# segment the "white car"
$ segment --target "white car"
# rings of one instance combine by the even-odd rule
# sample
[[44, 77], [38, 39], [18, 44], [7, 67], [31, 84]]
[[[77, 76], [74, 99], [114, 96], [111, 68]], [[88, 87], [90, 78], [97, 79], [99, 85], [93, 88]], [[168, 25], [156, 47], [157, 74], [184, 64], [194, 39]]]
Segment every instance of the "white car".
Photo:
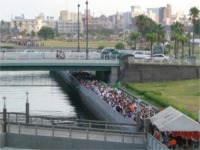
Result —
[[167, 56], [163, 54], [154, 54], [152, 58], [153, 61], [158, 62], [165, 62], [169, 61], [169, 56]]
[[132, 53], [134, 58], [137, 59], [149, 59], [150, 58], [150, 54], [148, 54], [142, 51], [135, 51]]

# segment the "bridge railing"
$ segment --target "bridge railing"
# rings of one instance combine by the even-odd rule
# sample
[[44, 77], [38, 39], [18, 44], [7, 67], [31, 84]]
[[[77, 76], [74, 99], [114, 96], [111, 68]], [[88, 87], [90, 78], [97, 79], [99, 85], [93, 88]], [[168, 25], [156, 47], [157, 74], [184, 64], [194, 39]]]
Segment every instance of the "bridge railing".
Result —
[[155, 61], [151, 60], [153, 61], [148, 61], [145, 59], [138, 59], [130, 57], [129, 59], [128, 57], [128, 63], [132, 63], [132, 64], [136, 63], [145, 64], [158, 64], [163, 65], [161, 64], [170, 65], [200, 65], [200, 61], [199, 59], [191, 58], [182, 58], [174, 59], [170, 59], [167, 61]]
[[39, 136], [44, 136], [61, 137], [79, 139], [92, 140], [110, 142], [130, 143], [135, 144], [142, 144], [142, 145], [146, 144], [145, 134], [144, 133], [134, 132], [105, 129], [96, 129], [88, 128], [88, 129], [81, 127], [61, 127], [57, 126], [39, 125], [33, 125], [23, 124], [12, 123], [8, 124], [8, 129], [7, 133], [20, 134], [25, 134]]
[[[33, 60], [38, 59], [47, 60], [51, 59], [58, 60], [85, 60], [86, 58], [86, 53], [84, 52], [62, 52], [65, 54], [61, 57], [57, 57], [57, 53], [55, 52], [22, 52], [7, 52], [5, 53], [0, 53], [0, 60]], [[89, 55], [88, 59], [91, 60], [101, 60], [104, 58], [101, 58], [101, 54], [97, 52], [90, 52]], [[117, 60], [115, 59], [109, 59], [112, 60]]]
[[[127, 123], [115, 123], [103, 121], [91, 120], [86, 120], [73, 118], [58, 116], [38, 116], [30, 115], [29, 118], [29, 124], [32, 125], [51, 125], [63, 127], [69, 126], [82, 127], [88, 129], [98, 129], [121, 130], [128, 127], [130, 128], [134, 128], [135, 124]], [[21, 124], [22, 123], [26, 123], [26, 115], [25, 113], [7, 112], [7, 122], [10, 123], [17, 123]], [[3, 120], [3, 114], [1, 111], [0, 116], [0, 120]]]
[[155, 138], [150, 134], [148, 134], [147, 137], [147, 149], [152, 150], [152, 149], [161, 150], [169, 150], [169, 148], [161, 142]]

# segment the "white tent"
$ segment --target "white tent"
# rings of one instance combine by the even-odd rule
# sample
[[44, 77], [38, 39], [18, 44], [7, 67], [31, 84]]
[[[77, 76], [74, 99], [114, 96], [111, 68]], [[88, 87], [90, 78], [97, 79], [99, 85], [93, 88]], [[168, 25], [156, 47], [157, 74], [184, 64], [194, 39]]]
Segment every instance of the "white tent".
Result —
[[165, 109], [157, 114], [155, 116], [151, 117], [151, 120], [152, 124], [156, 126], [159, 130], [160, 131], [196, 131], [200, 132], [200, 124], [197, 122], [193, 120], [187, 116], [173, 108], [174, 107], [169, 106], [169, 107]]

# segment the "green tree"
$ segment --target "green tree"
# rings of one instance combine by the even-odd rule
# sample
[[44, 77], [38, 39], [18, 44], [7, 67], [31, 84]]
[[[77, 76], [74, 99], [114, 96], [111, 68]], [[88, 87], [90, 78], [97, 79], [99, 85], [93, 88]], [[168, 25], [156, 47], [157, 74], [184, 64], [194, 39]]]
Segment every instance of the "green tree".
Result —
[[146, 40], [149, 41], [150, 41], [151, 49], [150, 47], [151, 51], [151, 58], [152, 60], [153, 52], [153, 44], [156, 42], [157, 38], [157, 34], [155, 33], [149, 33], [151, 34], [146, 34]]
[[139, 33], [140, 31], [143, 38], [144, 34], [144, 30], [148, 23], [148, 17], [144, 15], [140, 15], [137, 17], [136, 24], [136, 25], [139, 30]]
[[192, 50], [192, 54], [194, 54], [194, 41], [195, 27], [194, 27], [196, 22], [198, 18], [198, 16], [200, 12], [200, 10], [196, 7], [192, 7], [189, 11], [190, 18], [189, 18], [191, 21], [193, 25], [193, 39]]
[[157, 33], [157, 40], [158, 44], [165, 39], [165, 31], [164, 27], [160, 24], [156, 24], [154, 30], [153, 28], [153, 32]]
[[21, 30], [20, 35], [25, 36], [27, 35], [27, 30], [26, 29], [22, 31]]
[[45, 40], [50, 39], [54, 39], [55, 33], [53, 29], [49, 27], [44, 26], [44, 27], [41, 28], [38, 33], [38, 36], [44, 39]]
[[129, 37], [131, 41], [134, 41], [134, 48], [136, 51], [137, 45], [136, 47], [137, 40], [141, 38], [141, 34], [138, 32], [134, 32], [130, 33], [130, 36]]
[[184, 44], [188, 42], [189, 40], [187, 37], [183, 36], [179, 36], [178, 39], [179, 42], [180, 40], [182, 47], [182, 59], [184, 56], [184, 52], [185, 54], [184, 49]]
[[97, 49], [100, 53], [101, 50], [105, 48], [105, 46], [101, 45], [100, 46], [99, 45]]
[[179, 22], [176, 22], [174, 23], [170, 26], [171, 30], [171, 35], [172, 33], [171, 40], [174, 40], [175, 44], [174, 45], [174, 53], [175, 57], [178, 57], [178, 42], [177, 44], [179, 35], [182, 35], [184, 32], [184, 25], [183, 24]]
[[152, 33], [156, 31], [154, 31], [157, 26], [157, 23], [150, 18], [147, 18], [147, 24], [144, 29], [144, 35], [148, 34], [146, 33]]
[[200, 19], [196, 21], [194, 29], [195, 33], [195, 34], [199, 34], [199, 39], [200, 37]]
[[170, 43], [166, 45], [167, 50], [168, 48], [168, 53], [170, 54], [171, 53], [171, 49], [173, 49], [173, 44]]
[[125, 49], [125, 44], [121, 42], [120, 42], [116, 44], [115, 47], [117, 49], [121, 49], [119, 50]]
[[36, 34], [32, 29], [31, 33], [31, 37], [33, 38], [37, 35]]

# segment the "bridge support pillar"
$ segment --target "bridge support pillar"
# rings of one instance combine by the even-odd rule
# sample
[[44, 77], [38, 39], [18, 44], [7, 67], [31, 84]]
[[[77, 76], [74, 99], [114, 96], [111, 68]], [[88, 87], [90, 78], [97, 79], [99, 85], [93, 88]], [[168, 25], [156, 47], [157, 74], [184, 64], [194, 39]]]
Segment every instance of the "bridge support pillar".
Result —
[[117, 67], [112, 67], [111, 70], [109, 81], [109, 83], [116, 83], [118, 79], [119, 72], [119, 68]]

